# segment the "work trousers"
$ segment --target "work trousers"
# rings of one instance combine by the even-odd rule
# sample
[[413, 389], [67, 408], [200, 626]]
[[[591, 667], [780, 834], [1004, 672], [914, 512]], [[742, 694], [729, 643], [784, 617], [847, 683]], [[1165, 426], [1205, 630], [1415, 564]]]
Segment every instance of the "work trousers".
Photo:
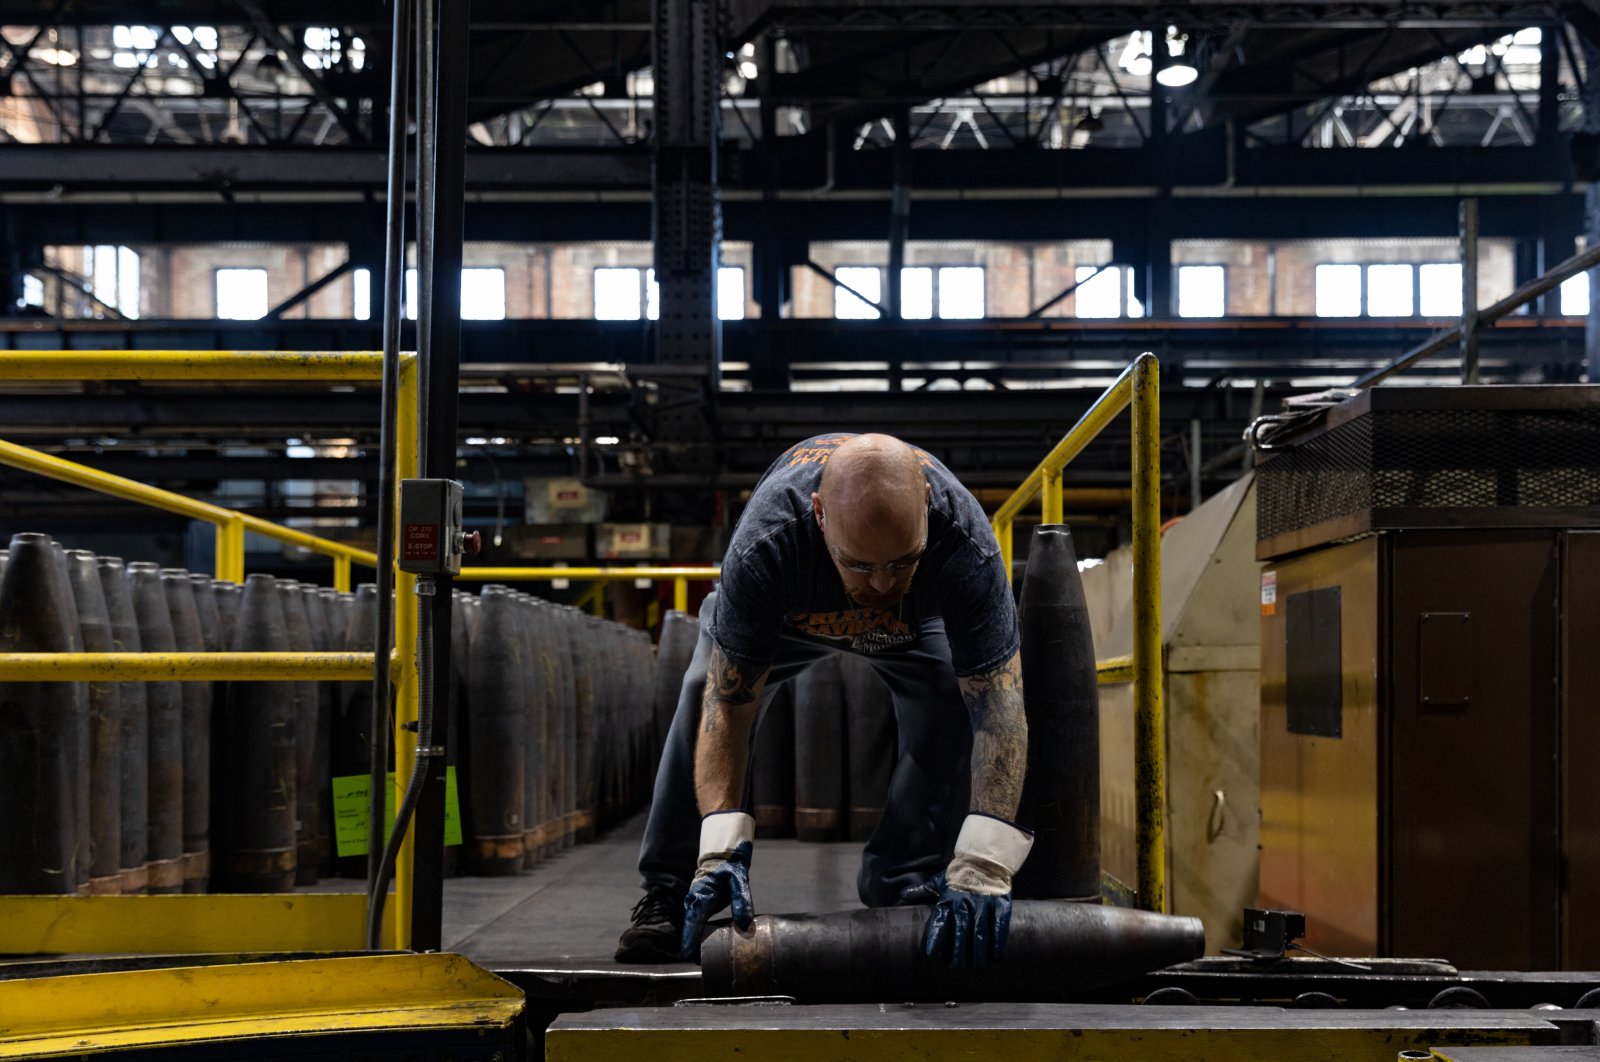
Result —
[[[899, 904], [901, 889], [924, 882], [947, 865], [970, 800], [971, 726], [951, 663], [949, 646], [942, 618], [925, 621], [911, 643], [863, 655], [891, 692], [898, 728], [897, 754], [882, 818], [865, 845], [857, 881], [859, 897], [867, 907]], [[717, 596], [713, 593], [702, 604], [699, 640], [684, 679], [659, 766], [639, 860], [643, 887], [685, 893], [696, 869], [701, 818], [694, 788], [694, 751], [712, 642], [710, 634]], [[809, 666], [841, 650], [835, 645], [786, 629], [771, 668], [751, 738], [752, 749], [772, 693]], [[750, 809], [752, 785], [747, 773], [743, 808]], [[760, 763], [752, 763], [750, 774], [763, 768]]]

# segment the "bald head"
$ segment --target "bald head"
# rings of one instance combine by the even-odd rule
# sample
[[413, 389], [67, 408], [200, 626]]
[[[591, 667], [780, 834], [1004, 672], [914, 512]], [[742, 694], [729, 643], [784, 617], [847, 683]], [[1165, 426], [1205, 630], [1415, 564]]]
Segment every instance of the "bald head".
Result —
[[814, 514], [847, 591], [861, 604], [889, 609], [908, 592], [917, 560], [925, 546], [928, 532], [927, 509], [930, 490], [916, 452], [905, 443], [889, 435], [869, 434], [846, 439], [828, 458], [817, 493], [812, 498]]
[[818, 492], [825, 510], [831, 513], [836, 510], [851, 523], [917, 525], [926, 506], [927, 484], [919, 458], [911, 447], [895, 437], [882, 434], [864, 434], [847, 439], [831, 454], [824, 468]]

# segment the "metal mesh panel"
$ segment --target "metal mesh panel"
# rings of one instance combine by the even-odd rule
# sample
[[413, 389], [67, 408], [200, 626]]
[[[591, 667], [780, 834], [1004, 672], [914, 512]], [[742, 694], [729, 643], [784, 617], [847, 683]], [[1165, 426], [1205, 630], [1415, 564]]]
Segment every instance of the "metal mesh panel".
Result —
[[1267, 460], [1258, 471], [1258, 537], [1263, 539], [1369, 509], [1494, 508], [1600, 508], [1600, 410], [1542, 410], [1445, 409], [1441, 410], [1384, 410], [1361, 416]]
[[1302, 445], [1276, 454], [1258, 468], [1258, 539], [1264, 539], [1372, 507], [1372, 417], [1363, 416], [1321, 434]]

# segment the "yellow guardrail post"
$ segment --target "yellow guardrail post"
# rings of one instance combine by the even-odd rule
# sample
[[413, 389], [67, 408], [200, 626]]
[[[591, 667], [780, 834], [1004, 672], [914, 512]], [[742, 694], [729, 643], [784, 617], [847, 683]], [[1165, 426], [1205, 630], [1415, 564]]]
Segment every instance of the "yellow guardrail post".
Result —
[[1145, 353], [1133, 365], [1132, 440], [1133, 496], [1133, 680], [1135, 739], [1137, 871], [1137, 891], [1142, 907], [1159, 913], [1165, 909], [1165, 864], [1164, 813], [1166, 777], [1164, 737], [1160, 551], [1160, 465], [1159, 366], [1154, 356]]
[[673, 608], [678, 611], [687, 613], [688, 608], [688, 579], [680, 576], [673, 579]]
[[1000, 550], [1003, 564], [1008, 583], [1012, 578], [1013, 552], [1012, 520], [1008, 518], [1003, 520], [996, 518], [992, 524]]
[[1064, 515], [1063, 486], [1063, 474], [1061, 469], [1056, 469], [1046, 474], [1042, 486], [1041, 519], [1044, 524], [1059, 524], [1063, 522]]
[[1159, 363], [1153, 354], [1143, 353], [1096, 400], [1016, 490], [996, 509], [992, 522], [1009, 580], [1013, 561], [1013, 522], [1024, 506], [1042, 495], [1042, 521], [1055, 524], [1063, 520], [1063, 468], [1084, 450], [1124, 408], [1132, 407], [1133, 605], [1133, 651], [1130, 656], [1097, 661], [1097, 678], [1100, 683], [1134, 682], [1137, 888], [1140, 905], [1155, 912], [1165, 909], [1165, 876], [1164, 807], [1166, 787], [1160, 594], [1160, 462]]
[[[395, 763], [393, 807], [399, 807], [416, 761], [416, 734], [410, 729], [418, 719], [420, 690], [416, 649], [419, 620], [419, 605], [415, 591], [416, 576], [396, 570], [395, 577], [395, 643], [401, 662], [396, 690], [393, 741]], [[396, 496], [390, 500], [398, 513], [398, 483], [419, 475], [419, 369], [415, 357], [402, 359], [396, 401]], [[412, 940], [411, 925], [414, 902], [415, 828], [412, 820], [396, 856], [394, 895], [386, 910], [396, 948], [409, 949]]]
[[227, 542], [226, 565], [218, 564], [218, 578], [231, 583], [242, 584], [245, 580], [245, 531], [243, 519], [236, 515], [228, 521], [225, 527], [219, 528], [219, 539]]
[[334, 557], [334, 565], [333, 586], [336, 591], [347, 592], [352, 589], [352, 566], [351, 557], [345, 554], [341, 554]]

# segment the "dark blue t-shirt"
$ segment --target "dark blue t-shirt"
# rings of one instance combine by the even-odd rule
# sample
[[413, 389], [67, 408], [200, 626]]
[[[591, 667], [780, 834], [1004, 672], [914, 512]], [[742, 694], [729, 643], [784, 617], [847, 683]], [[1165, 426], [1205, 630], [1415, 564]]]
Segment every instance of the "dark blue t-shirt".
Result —
[[721, 651], [744, 666], [770, 667], [783, 633], [825, 640], [866, 655], [914, 642], [923, 623], [935, 617], [943, 618], [955, 673], [960, 677], [990, 672], [1009, 660], [1020, 644], [1016, 612], [998, 543], [978, 502], [937, 459], [916, 449], [931, 489], [926, 549], [905, 599], [889, 610], [861, 606], [848, 597], [813, 515], [811, 500], [830, 454], [851, 434], [817, 435], [789, 449], [764, 473], [739, 521], [722, 564], [719, 599], [710, 633]]

